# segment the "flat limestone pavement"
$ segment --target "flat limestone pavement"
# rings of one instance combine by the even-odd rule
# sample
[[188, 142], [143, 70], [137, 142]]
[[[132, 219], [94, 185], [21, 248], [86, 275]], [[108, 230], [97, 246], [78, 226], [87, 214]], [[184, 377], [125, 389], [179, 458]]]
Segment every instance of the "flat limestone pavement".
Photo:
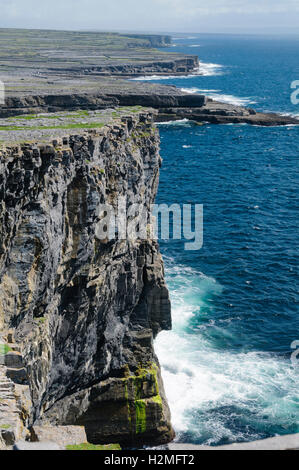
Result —
[[186, 450], [191, 451], [214, 450], [299, 450], [299, 433], [291, 435], [278, 436], [271, 438], [250, 442], [238, 443], [222, 446], [211, 446], [197, 445], [181, 443], [171, 443], [164, 447], [165, 450], [180, 451]]

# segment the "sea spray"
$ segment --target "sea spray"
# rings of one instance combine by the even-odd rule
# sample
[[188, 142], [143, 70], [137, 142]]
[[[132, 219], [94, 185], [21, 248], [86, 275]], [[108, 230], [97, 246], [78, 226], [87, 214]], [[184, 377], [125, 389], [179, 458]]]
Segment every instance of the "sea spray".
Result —
[[[213, 278], [208, 278], [198, 271], [182, 266], [175, 266], [166, 258], [166, 274], [171, 295], [173, 323], [173, 331], [161, 333], [156, 340], [155, 348], [161, 363], [164, 383], [172, 414], [172, 421], [177, 434], [177, 440], [181, 441], [213, 445], [231, 442], [257, 439], [268, 436], [269, 419], [273, 422], [277, 433], [284, 433], [284, 429], [294, 432], [299, 432], [296, 416], [298, 412], [298, 373], [289, 360], [278, 355], [258, 351], [245, 353], [221, 350], [214, 338], [219, 335], [234, 339], [232, 334], [224, 324], [213, 319], [213, 298], [221, 296], [222, 288]], [[200, 324], [196, 329], [191, 325], [194, 317], [201, 318]], [[240, 320], [232, 317], [231, 322]]]

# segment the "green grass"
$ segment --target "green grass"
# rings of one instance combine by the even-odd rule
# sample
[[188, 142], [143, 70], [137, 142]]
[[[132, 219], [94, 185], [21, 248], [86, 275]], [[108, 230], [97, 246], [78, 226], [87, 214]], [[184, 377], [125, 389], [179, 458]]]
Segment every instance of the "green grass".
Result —
[[122, 106], [117, 108], [118, 110], [123, 111], [132, 112], [136, 113], [142, 110], [142, 109], [146, 109], [144, 107], [139, 105], [134, 105], [136, 106]]
[[0, 126], [0, 131], [25, 131], [42, 130], [46, 130], [50, 129], [51, 130], [60, 129], [64, 130], [71, 129], [86, 129], [101, 128], [105, 126], [105, 124], [103, 123], [86, 123], [88, 124], [80, 123], [75, 123], [71, 124], [67, 124], [54, 126], [34, 126], [30, 127], [18, 126]]
[[33, 120], [38, 118], [38, 116], [34, 114], [30, 115], [22, 115], [16, 116], [12, 118], [8, 118], [9, 121], [12, 121], [20, 119], [29, 120]]
[[0, 355], [4, 355], [13, 350], [12, 349], [12, 348], [6, 344], [0, 344]]
[[119, 444], [99, 445], [95, 445], [87, 443], [83, 443], [79, 445], [70, 445], [66, 446], [66, 450], [85, 451], [106, 451], [117, 450], [121, 450], [121, 448]]
[[4, 429], [7, 430], [11, 428], [11, 425], [9, 424], [0, 424], [0, 429]]
[[43, 113], [38, 115], [39, 114], [29, 114], [21, 115], [10, 118], [8, 118], [8, 121], [21, 120], [29, 120], [44, 119], [48, 119], [67, 118], [65, 119], [72, 118], [78, 118], [87, 117], [89, 116], [89, 112], [84, 110], [80, 110], [73, 113], [74, 114], [68, 113], [64, 113], [57, 115], [47, 115]]
[[39, 317], [35, 318], [35, 321], [39, 324], [44, 324], [46, 320], [46, 318], [44, 317]]

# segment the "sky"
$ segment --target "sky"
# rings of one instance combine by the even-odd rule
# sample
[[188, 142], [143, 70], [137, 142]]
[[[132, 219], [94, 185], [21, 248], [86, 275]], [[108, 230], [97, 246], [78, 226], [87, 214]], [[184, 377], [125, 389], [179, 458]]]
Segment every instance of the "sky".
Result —
[[47, 29], [66, 29], [70, 30], [87, 29], [110, 31], [118, 31], [125, 30], [145, 32], [245, 33], [288, 34], [299, 33], [299, 0], [0, 0], [0, 27], [34, 28]]

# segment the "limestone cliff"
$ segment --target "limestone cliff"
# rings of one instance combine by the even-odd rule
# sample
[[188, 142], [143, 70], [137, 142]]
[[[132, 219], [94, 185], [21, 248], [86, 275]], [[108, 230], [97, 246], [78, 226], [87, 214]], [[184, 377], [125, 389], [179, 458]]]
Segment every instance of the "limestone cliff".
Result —
[[172, 40], [171, 36], [167, 35], [149, 34], [131, 34], [126, 33], [125, 37], [131, 38], [142, 39], [148, 41], [149, 45], [149, 47], [168, 47], [172, 44]]
[[173, 437], [168, 406], [165, 398], [158, 360], [154, 353], [153, 338], [163, 329], [171, 328], [170, 301], [164, 278], [163, 264], [156, 240], [99, 240], [96, 236], [96, 228], [102, 215], [97, 211], [100, 203], [116, 204], [118, 195], [127, 196], [127, 204], [142, 203], [149, 210], [157, 191], [160, 163], [158, 134], [152, 122], [152, 112], [135, 111], [129, 116], [122, 116], [91, 130], [50, 130], [57, 137], [51, 142], [40, 143], [44, 137], [31, 143], [5, 144], [0, 152], [0, 333], [13, 329], [15, 339], [21, 349], [30, 387], [32, 404], [27, 424], [46, 423], [61, 425], [84, 424], [89, 442], [96, 443], [118, 442], [129, 445], [167, 442]]

